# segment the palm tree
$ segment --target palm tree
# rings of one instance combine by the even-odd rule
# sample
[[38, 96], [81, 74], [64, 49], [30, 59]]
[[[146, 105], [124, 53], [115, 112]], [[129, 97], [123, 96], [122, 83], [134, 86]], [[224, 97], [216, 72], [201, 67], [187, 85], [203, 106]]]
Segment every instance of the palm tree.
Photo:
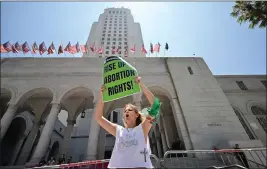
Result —
[[233, 10], [231, 14], [234, 18], [238, 18], [237, 21], [237, 22], [241, 24], [248, 21], [250, 23], [249, 28], [253, 28], [258, 25], [260, 29], [261, 28], [265, 28], [267, 25], [267, 1], [236, 1], [235, 5], [233, 6]]

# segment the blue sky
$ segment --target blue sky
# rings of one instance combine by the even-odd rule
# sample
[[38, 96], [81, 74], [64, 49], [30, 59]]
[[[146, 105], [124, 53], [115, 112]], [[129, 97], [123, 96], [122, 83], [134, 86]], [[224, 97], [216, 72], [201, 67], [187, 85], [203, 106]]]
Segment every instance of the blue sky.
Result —
[[[168, 42], [170, 49], [165, 55], [169, 56], [186, 57], [192, 57], [194, 52], [196, 57], [203, 57], [214, 75], [230, 74], [266, 74], [266, 30], [257, 28], [253, 29], [249, 29], [247, 24], [240, 25], [230, 15], [234, 2], [171, 2], [167, 3], [153, 2], [128, 3], [84, 2], [1, 2], [1, 43], [5, 43], [6, 41], [23, 43], [27, 40], [30, 45], [35, 41], [39, 45], [43, 40], [48, 48], [52, 40], [57, 48], [61, 41], [65, 46], [69, 41], [74, 45], [78, 40], [80, 44], [84, 44], [88, 37], [92, 23], [98, 20], [99, 15], [108, 7], [119, 7], [123, 6], [131, 9], [135, 21], [140, 23], [143, 37], [147, 50], [151, 41], [155, 45], [159, 41], [163, 47], [166, 42]], [[77, 53], [74, 57], [81, 57]], [[9, 56], [17, 56], [10, 53]], [[73, 55], [65, 55], [69, 58]]]

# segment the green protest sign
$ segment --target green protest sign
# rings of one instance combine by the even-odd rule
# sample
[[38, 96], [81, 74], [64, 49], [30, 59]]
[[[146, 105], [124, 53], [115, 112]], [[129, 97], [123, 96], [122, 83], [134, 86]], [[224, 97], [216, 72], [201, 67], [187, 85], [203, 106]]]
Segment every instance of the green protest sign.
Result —
[[136, 76], [138, 76], [136, 69], [124, 60], [122, 58], [115, 56], [110, 56], [105, 59], [103, 70], [103, 83], [106, 89], [103, 93], [103, 101], [106, 102], [122, 98], [127, 96], [132, 95], [141, 91], [140, 87], [138, 83], [135, 83], [134, 78]]

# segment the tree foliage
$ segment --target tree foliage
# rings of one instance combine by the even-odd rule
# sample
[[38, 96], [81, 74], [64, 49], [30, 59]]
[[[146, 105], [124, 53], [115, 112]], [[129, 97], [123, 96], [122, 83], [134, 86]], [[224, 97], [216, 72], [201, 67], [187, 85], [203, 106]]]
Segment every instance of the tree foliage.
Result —
[[258, 27], [263, 28], [267, 27], [267, 1], [236, 1], [235, 5], [233, 6], [233, 10], [231, 14], [234, 18], [237, 18], [237, 22], [241, 24], [245, 22], [249, 22], [250, 23], [249, 28], [253, 28], [256, 26], [260, 26]]

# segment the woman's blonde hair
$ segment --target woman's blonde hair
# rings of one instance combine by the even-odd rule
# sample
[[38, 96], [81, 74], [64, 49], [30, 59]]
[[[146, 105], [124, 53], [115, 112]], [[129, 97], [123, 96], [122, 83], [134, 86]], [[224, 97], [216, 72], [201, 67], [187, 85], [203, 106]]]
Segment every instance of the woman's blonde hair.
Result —
[[[126, 107], [130, 106], [138, 115], [138, 117], [136, 119], [136, 126], [137, 126], [142, 123], [145, 119], [145, 117], [143, 117], [137, 107], [138, 106], [136, 106], [132, 104], [129, 103], [124, 106], [124, 111], [126, 108]], [[124, 120], [123, 118], [123, 120], [124, 126], [128, 126], [127, 125]]]

